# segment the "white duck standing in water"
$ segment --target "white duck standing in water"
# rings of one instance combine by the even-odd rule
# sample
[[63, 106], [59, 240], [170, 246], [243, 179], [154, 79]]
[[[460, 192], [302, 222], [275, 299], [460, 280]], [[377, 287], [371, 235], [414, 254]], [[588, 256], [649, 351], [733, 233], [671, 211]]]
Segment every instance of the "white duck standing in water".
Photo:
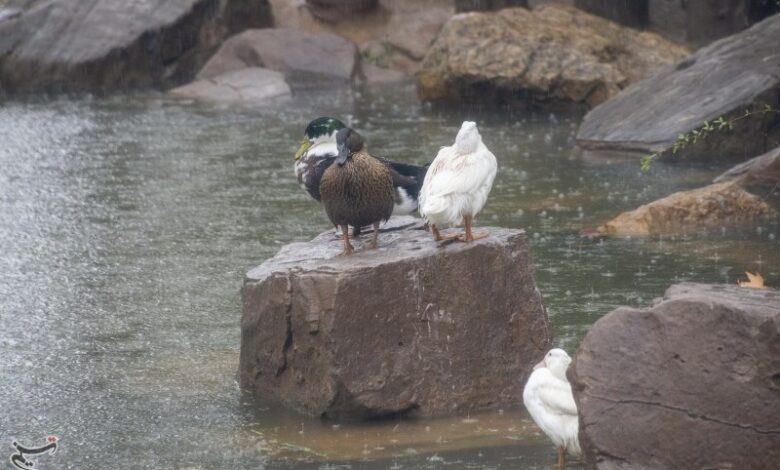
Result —
[[[464, 121], [457, 135], [454, 145], [441, 148], [428, 170], [419, 195], [419, 213], [430, 225], [434, 240], [438, 241], [448, 238], [456, 238], [462, 241], [471, 241], [487, 236], [487, 233], [475, 236], [472, 232], [473, 219], [483, 207], [491, 190], [497, 169], [497, 162], [495, 157], [483, 143], [475, 122]], [[465, 224], [465, 233], [461, 235], [442, 236], [438, 228]]]
[[566, 371], [572, 359], [564, 350], [555, 348], [549, 351], [543, 360], [536, 365], [525, 386], [523, 393], [524, 404], [534, 421], [558, 448], [558, 464], [560, 469], [565, 468], [565, 455], [567, 451], [578, 458], [581, 453], [578, 437], [578, 417], [577, 410], [570, 385], [566, 376]]

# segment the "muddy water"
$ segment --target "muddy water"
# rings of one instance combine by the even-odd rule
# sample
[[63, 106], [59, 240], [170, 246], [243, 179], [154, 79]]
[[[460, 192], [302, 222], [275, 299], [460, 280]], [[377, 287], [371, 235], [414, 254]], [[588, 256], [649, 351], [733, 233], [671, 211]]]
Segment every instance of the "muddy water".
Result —
[[324, 113], [343, 117], [365, 133], [371, 148], [400, 161], [428, 162], [440, 146], [451, 142], [463, 118], [479, 120], [484, 140], [499, 158], [500, 171], [490, 200], [478, 223], [526, 228], [532, 240], [538, 281], [554, 325], [555, 343], [573, 352], [590, 324], [617, 305], [645, 305], [675, 281], [735, 282], [744, 270], [760, 270], [771, 284], [780, 278], [780, 230], [776, 221], [742, 231], [730, 228], [686, 236], [585, 241], [575, 237], [579, 228], [595, 226], [617, 213], [676, 190], [700, 186], [723, 169], [715, 166], [681, 167], [659, 164], [643, 175], [636, 159], [581, 161], [570, 156], [579, 114], [528, 113], [518, 109], [492, 111], [432, 109], [418, 104], [410, 87], [361, 92], [309, 92], [278, 109], [220, 109], [138, 95], [101, 99], [86, 97], [3, 103], [0, 111], [0, 440], [10, 456], [12, 437], [31, 445], [54, 433], [62, 440], [57, 454], [38, 458], [40, 468], [483, 468], [546, 468], [556, 459], [553, 448], [518, 408], [436, 420], [392, 421], [365, 425], [322, 423], [243, 397], [235, 384], [239, 337], [239, 286], [244, 273], [290, 241], [308, 239], [329, 227], [323, 211], [298, 188], [290, 166], [305, 122]]

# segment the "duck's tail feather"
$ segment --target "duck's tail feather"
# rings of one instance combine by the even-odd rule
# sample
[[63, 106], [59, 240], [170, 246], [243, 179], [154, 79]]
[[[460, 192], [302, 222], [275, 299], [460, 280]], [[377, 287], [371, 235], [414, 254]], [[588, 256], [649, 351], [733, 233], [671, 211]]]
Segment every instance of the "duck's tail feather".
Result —
[[423, 166], [393, 162], [387, 162], [394, 174], [394, 185], [403, 187], [411, 197], [417, 198], [423, 183], [430, 164]]

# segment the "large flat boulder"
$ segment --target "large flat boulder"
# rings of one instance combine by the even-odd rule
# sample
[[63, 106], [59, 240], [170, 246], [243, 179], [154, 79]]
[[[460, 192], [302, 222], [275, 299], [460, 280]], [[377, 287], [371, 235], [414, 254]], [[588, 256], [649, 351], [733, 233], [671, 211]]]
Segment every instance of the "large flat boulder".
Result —
[[119, 0], [10, 0], [0, 11], [0, 93], [43, 91], [106, 91], [147, 86], [160, 87], [179, 83], [192, 77], [225, 37], [249, 27], [262, 27], [270, 25], [272, 20], [268, 0], [148, 0], [143, 2]]
[[447, 23], [426, 55], [417, 79], [420, 96], [427, 101], [455, 101], [467, 99], [531, 102], [535, 104], [559, 103], [576, 103], [592, 107], [608, 99], [630, 84], [648, 76], [662, 66], [677, 62], [688, 55], [687, 50], [654, 34], [632, 30], [573, 8], [561, 5], [545, 5], [533, 10], [522, 8], [508, 8], [493, 12], [457, 14]]
[[[645, 153], [664, 152], [671, 156], [670, 149], [678, 137], [722, 116], [726, 119], [736, 119], [733, 130], [723, 129], [713, 131], [705, 138], [675, 154], [675, 158], [740, 159], [760, 154], [780, 145], [780, 120], [777, 112], [761, 112], [767, 104], [777, 109], [780, 99], [780, 55], [777, 48], [780, 43], [780, 15], [775, 15], [741, 33], [720, 40], [698, 51], [691, 57], [674, 66], [666, 67], [651, 77], [627, 88], [614, 98], [590, 111], [584, 118], [577, 135], [577, 144], [585, 150], [635, 151]], [[756, 114], [738, 119], [747, 110]]]
[[762, 198], [743, 189], [740, 185], [726, 181], [691, 190], [677, 192], [629, 211], [624, 212], [596, 229], [599, 235], [644, 235], [690, 233], [730, 226], [747, 226], [777, 216], [776, 211]]
[[598, 320], [589, 331], [576, 354], [569, 373], [580, 417], [580, 441], [587, 468], [600, 470], [657, 469], [774, 469], [780, 461], [780, 304], [780, 292], [772, 289], [750, 289], [729, 285], [712, 285], [685, 283], [670, 287], [660, 302], [648, 310], [621, 307]]
[[291, 89], [284, 79], [284, 75], [278, 72], [256, 67], [251, 67], [223, 73], [214, 77], [197, 81], [174, 89], [169, 92], [172, 96], [220, 104], [235, 104], [249, 106], [260, 106], [275, 103], [280, 99], [291, 97]]
[[524, 381], [550, 344], [549, 324], [535, 283], [527, 236], [521, 229], [485, 228], [491, 236], [473, 243], [454, 243], [441, 248], [412, 218], [399, 219], [408, 227], [381, 233], [378, 250], [357, 251], [352, 257], [338, 257], [343, 245], [330, 230], [311, 241], [286, 245], [276, 256], [248, 273], [242, 288], [243, 311], [239, 377], [241, 387], [308, 414], [337, 419], [368, 419], [406, 414], [432, 416], [518, 403]]
[[326, 33], [313, 33], [286, 28], [248, 30], [227, 40], [198, 73], [197, 78], [206, 79], [228, 72], [249, 67], [260, 67], [280, 72], [293, 81], [310, 77], [345, 82], [350, 82], [357, 77], [359, 70], [359, 58], [357, 46], [348, 40], [334, 34]]

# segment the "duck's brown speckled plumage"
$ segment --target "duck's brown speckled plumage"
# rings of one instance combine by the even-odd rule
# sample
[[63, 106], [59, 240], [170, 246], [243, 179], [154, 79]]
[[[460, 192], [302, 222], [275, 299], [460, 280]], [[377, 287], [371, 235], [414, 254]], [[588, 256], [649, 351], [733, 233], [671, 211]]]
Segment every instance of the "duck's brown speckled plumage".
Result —
[[351, 154], [342, 167], [334, 163], [324, 172], [320, 185], [320, 195], [327, 214], [333, 224], [339, 226], [350, 225], [356, 227], [368, 226], [389, 219], [393, 210], [395, 193], [389, 168], [384, 163], [369, 155], [364, 149]]

